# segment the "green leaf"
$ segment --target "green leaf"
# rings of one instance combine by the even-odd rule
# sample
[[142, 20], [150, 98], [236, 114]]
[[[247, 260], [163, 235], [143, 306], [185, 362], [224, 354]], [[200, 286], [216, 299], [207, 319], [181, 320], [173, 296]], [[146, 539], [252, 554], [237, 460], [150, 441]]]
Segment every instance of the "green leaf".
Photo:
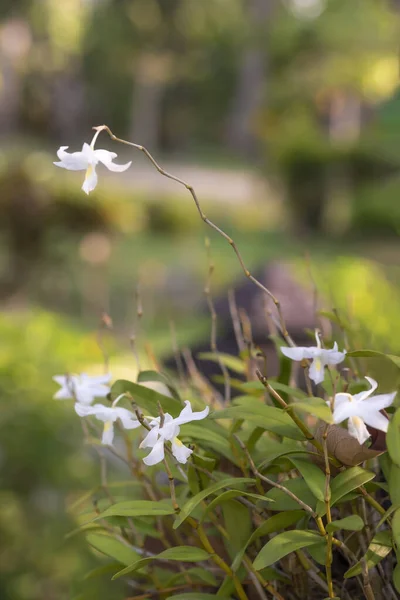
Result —
[[302, 548], [321, 543], [321, 536], [315, 532], [298, 530], [292, 530], [280, 533], [270, 540], [262, 549], [257, 556], [253, 564], [253, 565], [256, 570], [260, 570], [273, 564], [290, 553]]
[[302, 476], [307, 485], [315, 497], [324, 503], [325, 493], [325, 485], [326, 481], [325, 476], [321, 470], [313, 463], [303, 458], [289, 456], [288, 458], [293, 464]]
[[389, 482], [389, 492], [392, 503], [395, 507], [400, 507], [400, 467], [393, 463], [391, 463], [390, 470], [390, 474], [388, 484]]
[[314, 561], [321, 565], [325, 565], [326, 563], [326, 556], [327, 546], [325, 541], [324, 541], [319, 544], [316, 544], [308, 547], [307, 550], [310, 555]]
[[202, 352], [197, 354], [197, 359], [204, 360], [213, 362], [217, 363], [221, 362], [225, 366], [232, 371], [239, 374], [244, 374], [246, 371], [246, 365], [242, 360], [235, 356], [223, 353]]
[[[292, 370], [292, 360], [287, 357], [281, 352], [282, 342], [281, 338], [277, 335], [269, 335], [270, 340], [274, 343], [276, 351], [279, 361], [279, 374], [276, 383], [281, 384], [288, 386]], [[283, 398], [287, 403], [289, 394], [281, 388], [281, 393]], [[278, 402], [271, 394], [270, 396], [275, 406], [279, 406]], [[272, 387], [277, 390], [277, 388], [273, 383]]]
[[333, 423], [333, 418], [332, 413], [329, 407], [324, 400], [317, 398], [311, 398], [306, 401], [293, 403], [293, 406], [297, 409], [312, 415], [319, 418], [327, 423]]
[[[281, 484], [292, 492], [301, 500], [315, 510], [316, 502], [316, 498], [302, 478], [295, 478], [281, 482]], [[276, 488], [274, 488], [268, 491], [268, 497], [275, 501], [269, 506], [269, 510], [276, 511], [292, 511], [300, 508], [299, 504], [284, 492]]]
[[112, 398], [124, 393], [128, 393], [132, 396], [133, 400], [145, 414], [148, 414], [154, 416], [158, 416], [159, 412], [158, 403], [160, 403], [164, 411], [170, 413], [174, 418], [178, 415], [182, 409], [182, 403], [175, 399], [159, 393], [142, 385], [125, 380], [118, 380], [113, 385], [111, 389]]
[[247, 421], [254, 422], [257, 426], [282, 436], [297, 440], [304, 440], [304, 436], [291, 419], [282, 409], [266, 405], [250, 396], [246, 396], [239, 399], [235, 399], [235, 403], [240, 405], [213, 412], [209, 417], [213, 419], [243, 419]]
[[109, 575], [110, 573], [114, 573], [120, 569], [120, 562], [111, 562], [113, 563], [108, 563], [95, 568], [86, 573], [83, 580], [88, 580], [103, 576], [104, 575]]
[[382, 525], [392, 514], [392, 513], [396, 511], [398, 507], [392, 505], [387, 509], [375, 527], [376, 530], [379, 530]]
[[235, 498], [240, 497], [248, 497], [260, 501], [267, 502], [271, 502], [270, 498], [259, 494], [251, 493], [239, 490], [229, 490], [219, 495], [208, 505], [202, 518], [202, 522], [206, 518], [207, 514], [215, 508], [215, 507]]
[[348, 351], [347, 356], [354, 357], [368, 357], [385, 358], [393, 363], [400, 368], [400, 357], [395, 355], [382, 353], [377, 351], [371, 350], [361, 350], [349, 352]]
[[[375, 477], [375, 473], [366, 470], [358, 466], [356, 466], [345, 470], [334, 478], [331, 483], [331, 507], [335, 504], [343, 497], [357, 488], [363, 485]], [[325, 507], [320, 505], [323, 503], [318, 503], [317, 512], [321, 515], [325, 514]]]
[[170, 579], [166, 582], [165, 587], [170, 587], [174, 586], [177, 582], [186, 582], [186, 575], [193, 579], [197, 579], [205, 583], [214, 587], [218, 586], [218, 581], [216, 577], [210, 571], [200, 567], [194, 567], [189, 569], [185, 569], [184, 572], [175, 573]]
[[100, 514], [99, 518], [103, 518], [111, 516], [123, 516], [127, 517], [148, 516], [157, 516], [174, 514], [171, 501], [165, 500], [159, 501], [137, 500], [132, 500], [118, 503], [113, 505]]
[[362, 530], [364, 526], [364, 523], [360, 516], [356, 515], [353, 515], [337, 520], [330, 523], [326, 525], [326, 530], [331, 533], [337, 531], [341, 530], [358, 531]]
[[303, 510], [296, 510], [279, 513], [269, 518], [256, 529], [250, 537], [245, 545], [235, 558], [232, 564], [232, 570], [235, 571], [239, 568], [244, 554], [248, 546], [261, 537], [268, 535], [286, 527], [293, 525], [295, 523], [306, 514]]
[[153, 370], [146, 370], [144, 371], [140, 371], [138, 375], [137, 382], [138, 384], [149, 382], [156, 382], [161, 383], [165, 385], [176, 400], [180, 401], [179, 394], [167, 375], [158, 372]]
[[237, 486], [240, 484], [254, 483], [254, 479], [248, 478], [229, 477], [213, 484], [204, 490], [201, 491], [185, 503], [173, 526], [174, 529], [178, 528], [184, 521], [203, 500], [210, 495], [215, 493], [221, 489], [234, 485]]
[[210, 555], [203, 549], [191, 546], [177, 546], [179, 547], [169, 548], [157, 555], [140, 559], [136, 561], [114, 575], [112, 579], [116, 579], [134, 571], [140, 569], [148, 563], [154, 560], [170, 560], [182, 562], [198, 562], [208, 560]]
[[232, 560], [245, 544], [251, 534], [252, 526], [252, 521], [249, 508], [240, 503], [235, 500], [231, 500], [222, 504], [222, 510], [225, 528], [229, 536], [229, 539], [224, 538], [225, 549]]
[[[285, 384], [280, 381], [276, 381], [272, 376], [268, 381], [273, 389], [281, 394], [285, 394], [294, 398], [301, 400], [305, 400], [309, 397], [305, 392], [300, 389]], [[264, 390], [266, 389], [262, 386]]]
[[292, 454], [297, 452], [302, 453], [306, 453], [306, 450], [295, 442], [290, 440], [285, 440], [280, 443], [266, 436], [264, 436], [259, 442], [257, 446], [258, 453], [263, 457], [263, 461], [258, 465], [258, 469], [261, 471], [276, 459], [288, 454]]
[[393, 582], [397, 592], [400, 594], [400, 564], [397, 564], [394, 569], [392, 577], [393, 577]]
[[137, 560], [140, 558], [139, 554], [127, 545], [124, 544], [107, 533], [90, 533], [86, 535], [86, 539], [89, 544], [98, 551], [124, 565], [128, 565], [132, 562]]
[[[370, 544], [364, 558], [365, 559], [368, 570], [374, 567], [392, 551], [392, 541], [390, 531], [381, 531], [375, 535]], [[362, 562], [360, 561], [344, 574], [344, 578], [348, 578], [353, 577], [362, 573]]]
[[386, 442], [388, 450], [390, 457], [395, 464], [400, 467], [400, 409], [397, 409], [390, 421], [388, 429], [386, 436]]
[[214, 599], [221, 600], [232, 600], [232, 597], [211, 594], [194, 592], [195, 593], [186, 593], [170, 596], [169, 595], [168, 600], [216, 600]]
[[395, 512], [392, 521], [392, 530], [394, 539], [399, 550], [400, 548], [400, 508], [398, 508]]
[[[217, 423], [208, 422], [200, 424], [193, 423], [185, 424], [181, 428], [180, 438], [184, 437], [188, 437], [197, 442], [202, 442], [206, 447], [223, 456], [235, 464], [236, 460], [232, 452], [231, 445], [226, 437], [227, 433], [223, 428], [217, 425]], [[212, 428], [215, 424], [216, 428]]]

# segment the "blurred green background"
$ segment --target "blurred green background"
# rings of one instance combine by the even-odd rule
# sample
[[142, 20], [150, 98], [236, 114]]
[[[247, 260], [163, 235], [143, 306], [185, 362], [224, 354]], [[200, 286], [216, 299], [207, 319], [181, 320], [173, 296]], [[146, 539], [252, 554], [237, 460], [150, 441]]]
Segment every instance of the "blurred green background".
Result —
[[[135, 330], [142, 355], [148, 343], [159, 358], [171, 353], [169, 320], [175, 320], [179, 344], [196, 344], [209, 338], [209, 317], [200, 315], [207, 264], [203, 237], [210, 236], [215, 266], [214, 294], [225, 294], [228, 285], [242, 281], [240, 267], [229, 245], [204, 226], [186, 189], [160, 176], [139, 152], [131, 152], [101, 134], [98, 146], [119, 152], [121, 162], [133, 159], [133, 167], [121, 175], [101, 171], [99, 187], [88, 198], [80, 189], [83, 174], [59, 170], [51, 163], [60, 144], [77, 150], [92, 137], [91, 126], [107, 123], [117, 135], [147, 146], [164, 167], [193, 184], [207, 214], [233, 236], [250, 268], [263, 268], [272, 260], [291, 265], [293, 278], [310, 286], [304, 255], [310, 253], [315, 281], [328, 302], [349, 311], [360, 321], [363, 338], [378, 349], [400, 352], [400, 242], [400, 121], [399, 50], [400, 1], [394, 0], [67, 0], [2, 0], [0, 7], [0, 294], [3, 310], [0, 320], [0, 509], [0, 598], [7, 600], [59, 600], [65, 598], [124, 598], [130, 594], [122, 585], [83, 578], [100, 561], [78, 537], [64, 538], [75, 525], [66, 515], [68, 502], [100, 480], [96, 457], [82, 451], [81, 427], [69, 404], [53, 402], [53, 374], [76, 371], [101, 372], [104, 364], [96, 333], [103, 310], [112, 316], [115, 328], [105, 341], [114, 377], [136, 375], [128, 340]], [[135, 291], [139, 282], [145, 314], [137, 332]]]

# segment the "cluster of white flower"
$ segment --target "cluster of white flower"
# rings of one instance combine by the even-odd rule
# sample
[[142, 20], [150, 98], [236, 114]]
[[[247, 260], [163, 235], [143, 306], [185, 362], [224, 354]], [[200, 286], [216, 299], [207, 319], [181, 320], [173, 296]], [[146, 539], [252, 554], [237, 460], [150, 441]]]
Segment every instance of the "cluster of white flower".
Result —
[[[366, 425], [387, 433], [389, 421], [381, 411], [391, 405], [397, 392], [371, 396], [378, 386], [377, 382], [369, 377], [365, 377], [371, 386], [369, 390], [352, 395], [348, 393], [336, 393], [331, 404], [328, 400], [327, 404], [333, 408], [333, 423], [339, 424], [348, 419], [348, 428], [349, 434], [362, 444], [371, 436]], [[309, 347], [282, 347], [281, 350], [284, 355], [296, 361], [307, 359], [311, 360], [309, 371], [309, 376], [316, 384], [323, 383], [325, 374], [324, 369], [326, 365], [337, 365], [345, 359], [346, 351], [339, 352], [336, 341], [332, 349], [322, 349], [318, 332], [316, 332], [317, 346]]]
[[[86, 374], [77, 375], [57, 376], [53, 378], [62, 388], [53, 397], [60, 400], [69, 399], [75, 399], [75, 411], [81, 417], [93, 416], [104, 423], [102, 439], [102, 445], [112, 445], [114, 437], [114, 423], [118, 420], [124, 429], [137, 429], [141, 424], [134, 413], [127, 409], [116, 406], [124, 394], [118, 396], [110, 407], [99, 403], [91, 405], [95, 398], [106, 397], [110, 391], [109, 383], [112, 375], [96, 376], [90, 376]], [[140, 445], [140, 448], [152, 448], [151, 452], [143, 459], [145, 464], [154, 465], [164, 460], [164, 443], [170, 441], [172, 453], [178, 462], [185, 464], [192, 453], [191, 449], [185, 446], [178, 438], [181, 425], [203, 419], [208, 415], [209, 409], [208, 405], [202, 412], [193, 412], [190, 401], [186, 401], [185, 406], [178, 417], [174, 418], [168, 413], [164, 413], [162, 422], [160, 417], [155, 418], [151, 417], [148, 423], [150, 430]]]
[[[112, 444], [114, 435], [113, 425], [118, 419], [124, 428], [133, 429], [141, 425], [132, 411], [116, 406], [120, 398], [116, 399], [110, 408], [99, 403], [92, 406], [93, 398], [106, 396], [109, 392], [110, 376], [93, 377], [83, 374], [79, 376], [58, 376], [53, 379], [62, 386], [55, 397], [59, 399], [72, 398], [76, 400], [75, 409], [78, 415], [83, 417], [92, 415], [105, 423], [102, 443], [108, 445]], [[397, 392], [371, 396], [379, 384], [371, 378], [365, 377], [371, 386], [370, 390], [353, 395], [346, 393], [337, 393], [329, 404], [333, 409], [333, 420], [336, 425], [348, 419], [348, 432], [362, 445], [370, 435], [366, 425], [386, 432], [388, 428], [388, 419], [381, 411], [391, 405]], [[158, 464], [164, 457], [164, 442], [170, 441], [173, 454], [179, 462], [186, 463], [192, 451], [181, 443], [178, 438], [180, 425], [205, 418], [209, 411], [208, 407], [200, 413], [193, 412], [190, 403], [186, 401], [186, 405], [177, 419], [166, 413], [161, 424], [160, 417], [151, 419], [149, 423], [150, 431], [141, 444], [141, 448], [153, 448], [144, 461], [148, 465]], [[67, 146], [60, 147], [57, 154], [60, 161], [54, 165], [70, 170], [87, 170], [82, 188], [87, 194], [97, 186], [96, 166], [100, 162], [112, 171], [121, 172], [129, 168], [131, 162], [119, 166], [113, 162], [117, 155], [106, 150], [95, 150], [94, 146], [98, 136], [103, 128], [98, 128], [90, 144], [84, 143], [81, 152], [66, 153]], [[306, 359], [311, 361], [308, 372], [310, 378], [316, 384], [323, 383], [325, 375], [325, 366], [339, 364], [346, 358], [346, 351], [339, 352], [336, 341], [332, 349], [322, 348], [319, 336], [316, 331], [317, 346], [309, 347], [281, 347], [282, 354], [293, 360], [301, 361]]]

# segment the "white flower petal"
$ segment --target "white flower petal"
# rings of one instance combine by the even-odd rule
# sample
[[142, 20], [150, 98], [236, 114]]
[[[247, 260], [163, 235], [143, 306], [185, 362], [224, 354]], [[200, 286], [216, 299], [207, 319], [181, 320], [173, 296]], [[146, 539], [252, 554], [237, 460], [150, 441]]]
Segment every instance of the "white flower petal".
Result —
[[91, 415], [95, 415], [97, 411], [97, 406], [99, 405], [92, 406], [86, 405], [76, 401], [75, 406], [75, 410], [77, 414], [81, 417], [89, 416]]
[[69, 146], [61, 146], [57, 152], [57, 155], [61, 162], [53, 162], [56, 166], [70, 170], [86, 170], [88, 166], [88, 160], [86, 155], [82, 152], [78, 152], [70, 153], [65, 151]]
[[109, 374], [101, 375], [94, 376], [83, 373], [82, 375], [81, 373], [81, 380], [86, 383], [86, 382], [90, 384], [91, 385], [97, 385], [101, 386], [109, 384], [111, 382], [112, 376], [109, 372]]
[[115, 411], [116, 418], [120, 419], [124, 428], [127, 429], [134, 429], [140, 426], [140, 423], [134, 414], [130, 411], [126, 409], [122, 408], [114, 408], [114, 413]]
[[85, 405], [89, 405], [92, 404], [93, 400], [94, 400], [95, 396], [89, 389], [87, 389], [76, 387], [74, 391], [74, 396], [77, 402]]
[[305, 353], [308, 349], [309, 348], [301, 347], [281, 347], [280, 349], [283, 355], [291, 359], [296, 361], [300, 361], [304, 359], [305, 357]]
[[325, 364], [334, 365], [341, 363], [345, 358], [346, 356], [346, 352], [341, 352], [337, 351], [337, 344], [336, 346], [336, 350], [335, 348], [326, 350], [322, 350], [322, 358]]
[[362, 419], [356, 416], [354, 416], [349, 418], [348, 424], [348, 428], [349, 434], [357, 440], [359, 444], [363, 444], [370, 436], [370, 435]]
[[146, 465], [151, 466], [156, 464], [160, 462], [164, 459], [164, 441], [161, 439], [157, 441], [149, 455], [144, 458], [143, 461]]
[[372, 410], [379, 411], [388, 407], [392, 404], [396, 396], [397, 392], [393, 392], [393, 393], [377, 395], [366, 399], [363, 402], [363, 407], [366, 407], [367, 410]]
[[149, 432], [145, 437], [141, 443], [139, 447], [142, 448], [153, 448], [155, 445], [158, 439], [159, 435], [159, 428], [156, 424]]
[[120, 165], [113, 163], [113, 159], [117, 157], [117, 153], [107, 151], [107, 150], [100, 149], [94, 151], [96, 158], [101, 162], [111, 171], [118, 172], [122, 172], [128, 169], [132, 165], [132, 161], [122, 165]]
[[59, 390], [56, 393], [53, 397], [54, 399], [59, 400], [63, 400], [74, 399], [74, 397], [72, 393], [65, 387], [64, 387]]
[[193, 451], [185, 446], [176, 436], [171, 442], [172, 452], [177, 461], [183, 464], [185, 464]]
[[101, 444], [111, 446], [113, 445], [114, 431], [114, 426], [112, 421], [106, 421], [104, 425], [104, 426]]
[[358, 411], [357, 403], [353, 399], [352, 395], [345, 393], [339, 393], [335, 395], [333, 417], [334, 423], [338, 424], [342, 422], [352, 416], [357, 415]]
[[384, 432], [387, 432], [388, 429], [389, 421], [385, 416], [378, 411], [363, 410], [362, 413], [360, 410], [360, 416], [365, 422], [368, 425]]
[[81, 189], [87, 194], [94, 190], [97, 185], [98, 179], [95, 168], [95, 166], [90, 164], [87, 169], [85, 179]]
[[190, 401], [185, 401], [185, 407], [180, 414], [174, 421], [175, 425], [180, 425], [194, 421], [201, 420], [207, 417], [209, 410], [208, 405], [203, 411], [197, 412], [193, 412], [192, 410]]
[[355, 401], [359, 402], [364, 400], [371, 396], [378, 386], [377, 382], [373, 379], [369, 377], [366, 376], [365, 379], [369, 382], [371, 386], [369, 390], [363, 391], [354, 395], [353, 397]]
[[323, 383], [325, 374], [324, 371], [324, 364], [320, 357], [315, 357], [312, 362], [309, 369], [309, 376], [311, 380], [313, 380], [315, 384]]

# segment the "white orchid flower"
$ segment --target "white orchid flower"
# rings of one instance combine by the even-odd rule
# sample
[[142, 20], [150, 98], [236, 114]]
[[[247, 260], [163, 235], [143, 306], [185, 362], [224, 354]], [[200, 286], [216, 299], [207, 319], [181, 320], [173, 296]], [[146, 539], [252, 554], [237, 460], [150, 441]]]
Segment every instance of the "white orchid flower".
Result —
[[125, 395], [121, 394], [114, 402], [110, 408], [101, 404], [96, 404], [92, 406], [84, 405], [80, 403], [75, 403], [75, 411], [80, 417], [84, 417], [93, 415], [99, 420], [104, 422], [104, 426], [102, 438], [102, 444], [112, 446], [114, 437], [114, 423], [118, 420], [120, 421], [125, 429], [134, 429], [140, 426], [140, 423], [132, 412], [124, 408], [116, 407], [117, 402]]
[[337, 365], [345, 359], [346, 349], [342, 352], [338, 351], [338, 346], [336, 341], [332, 349], [322, 349], [320, 340], [317, 330], [315, 336], [316, 338], [317, 346], [307, 347], [281, 347], [281, 351], [284, 355], [293, 360], [298, 361], [305, 359], [311, 359], [312, 361], [309, 370], [309, 377], [317, 384], [324, 382], [324, 369], [325, 365]]
[[98, 179], [96, 171], [96, 167], [100, 161], [109, 171], [122, 172], [128, 169], [131, 165], [131, 161], [122, 165], [115, 164], [113, 160], [117, 157], [116, 153], [101, 149], [95, 150], [94, 146], [101, 129], [98, 129], [95, 134], [90, 145], [86, 143], [83, 144], [81, 152], [66, 153], [68, 146], [61, 146], [57, 152], [57, 156], [61, 161], [53, 163], [57, 166], [69, 170], [77, 171], [82, 170], [86, 171], [85, 179], [81, 189], [87, 194], [94, 190], [97, 184]]
[[110, 391], [109, 384], [111, 380], [111, 374], [96, 376], [91, 376], [84, 373], [78, 375], [58, 375], [53, 377], [53, 380], [61, 386], [61, 389], [54, 395], [54, 399], [62, 400], [67, 399], [74, 399], [79, 403], [87, 405], [91, 404], [95, 398], [105, 397]]
[[348, 418], [348, 430], [350, 435], [358, 440], [359, 444], [363, 444], [370, 436], [366, 425], [387, 433], [389, 421], [380, 411], [390, 406], [396, 396], [396, 392], [374, 396], [370, 397], [378, 386], [377, 382], [369, 377], [365, 377], [371, 386], [369, 390], [352, 395], [347, 393], [340, 393], [336, 394], [334, 399], [333, 416], [334, 423], [339, 424]]
[[149, 466], [154, 465], [160, 462], [164, 459], [164, 442], [170, 441], [173, 455], [179, 463], [185, 464], [192, 451], [183, 444], [178, 438], [180, 430], [180, 425], [194, 421], [201, 420], [207, 417], [209, 410], [208, 405], [202, 412], [193, 412], [189, 401], [185, 401], [185, 407], [177, 418], [173, 418], [169, 413], [165, 413], [162, 427], [160, 424], [160, 417], [154, 418], [149, 424], [151, 429], [140, 445], [140, 448], [152, 448], [151, 452], [143, 459], [144, 463]]

